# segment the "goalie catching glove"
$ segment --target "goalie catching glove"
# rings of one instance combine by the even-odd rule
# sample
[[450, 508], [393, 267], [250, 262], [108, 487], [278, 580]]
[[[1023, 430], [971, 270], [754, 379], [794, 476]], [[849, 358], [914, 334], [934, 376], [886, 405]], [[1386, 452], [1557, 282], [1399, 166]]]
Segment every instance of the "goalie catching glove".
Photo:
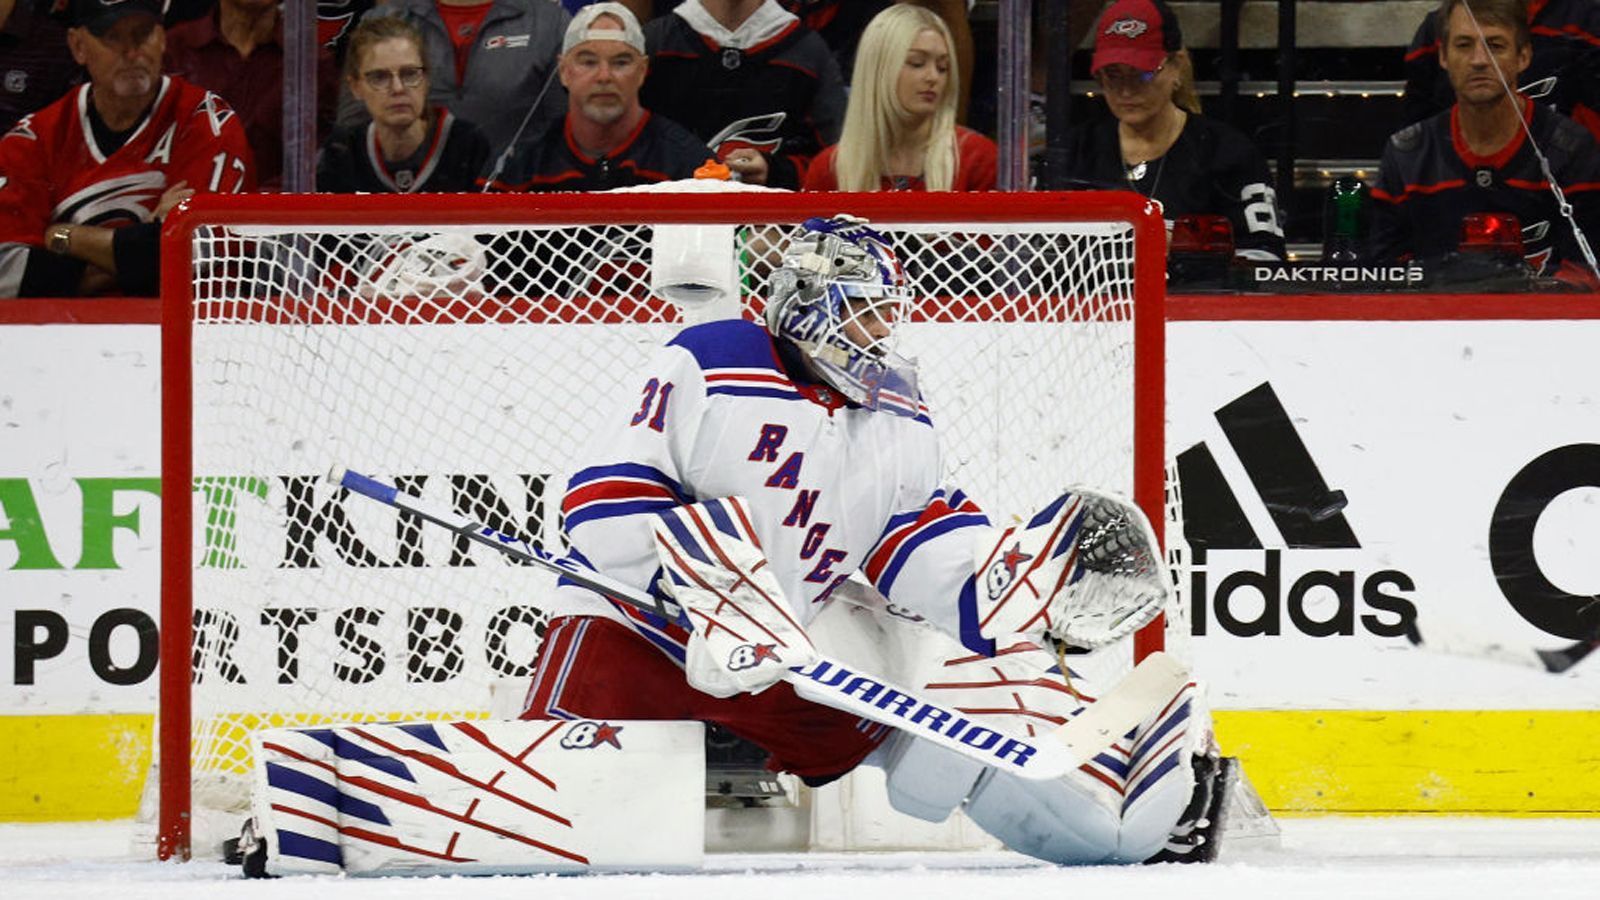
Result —
[[1148, 623], [1163, 610], [1172, 592], [1161, 552], [1148, 520], [1138, 507], [1106, 494], [1075, 487], [1062, 494], [1025, 525], [988, 531], [975, 546], [979, 629], [986, 638], [1001, 639], [1015, 633], [1045, 636], [1074, 647], [1093, 649], [1111, 644]]
[[655, 526], [656, 547], [668, 590], [690, 620], [692, 629], [687, 648], [685, 672], [690, 685], [704, 693], [723, 698], [740, 693], [757, 693], [779, 681], [790, 667], [808, 665], [818, 653], [789, 605], [751, 528], [748, 509], [743, 498], [729, 497], [678, 507], [660, 514]]

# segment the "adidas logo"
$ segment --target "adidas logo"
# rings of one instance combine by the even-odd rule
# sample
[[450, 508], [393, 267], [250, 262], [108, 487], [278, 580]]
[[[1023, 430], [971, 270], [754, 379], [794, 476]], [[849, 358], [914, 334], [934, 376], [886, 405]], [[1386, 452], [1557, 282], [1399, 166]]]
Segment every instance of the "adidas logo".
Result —
[[[1193, 552], [1190, 591], [1192, 632], [1203, 637], [1214, 627], [1238, 637], [1275, 636], [1294, 631], [1312, 637], [1352, 636], [1361, 633], [1384, 637], [1404, 637], [1418, 613], [1409, 595], [1417, 588], [1409, 574], [1394, 568], [1365, 569], [1358, 539], [1344, 513], [1350, 502], [1343, 491], [1331, 489], [1270, 383], [1263, 383], [1214, 412], [1228, 445], [1241, 470], [1249, 485], [1230, 485], [1212, 448], [1202, 441], [1177, 455], [1182, 491], [1185, 536]], [[1243, 502], [1260, 503], [1249, 516]]]
[[[1571, 577], [1574, 558], [1589, 561], [1587, 568], [1580, 562], [1578, 571], [1594, 572], [1592, 555], [1597, 544], [1593, 516], [1565, 522], [1570, 531], [1564, 541], [1546, 542], [1547, 549], [1557, 550], [1550, 543], [1568, 543], [1564, 564], [1559, 550], [1546, 562], [1559, 564], [1547, 572], [1535, 548], [1535, 531], [1557, 500], [1579, 498], [1567, 509], [1593, 502], [1593, 492], [1600, 487], [1600, 443], [1584, 442], [1555, 447], [1530, 460], [1509, 478], [1497, 501], [1487, 530], [1489, 562], [1496, 586], [1517, 614], [1536, 628], [1568, 640], [1586, 640], [1600, 633], [1600, 591], [1595, 591], [1593, 577]], [[1556, 570], [1567, 569], [1564, 577], [1556, 578]]]

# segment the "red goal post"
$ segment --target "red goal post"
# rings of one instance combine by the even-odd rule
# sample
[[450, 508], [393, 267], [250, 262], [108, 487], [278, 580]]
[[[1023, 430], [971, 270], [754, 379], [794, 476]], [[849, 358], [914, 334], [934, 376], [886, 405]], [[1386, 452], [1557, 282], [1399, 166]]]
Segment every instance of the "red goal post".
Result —
[[[991, 513], [1018, 517], [1073, 480], [1131, 492], [1160, 534], [1164, 524], [1164, 223], [1147, 201], [1129, 193], [797, 194], [764, 191], [561, 195], [197, 196], [169, 217], [163, 231], [163, 546], [158, 855], [187, 857], [202, 805], [237, 813], [237, 790], [248, 781], [249, 729], [357, 717], [488, 714], [465, 670], [489, 660], [487, 679], [513, 681], [541, 626], [526, 611], [540, 587], [525, 574], [332, 495], [315, 477], [334, 466], [374, 469], [547, 542], [557, 538], [559, 519], [542, 511], [561, 486], [562, 445], [581, 445], [581, 420], [615, 399], [616, 385], [687, 313], [651, 289], [651, 276], [671, 258], [699, 279], [707, 261], [732, 272], [733, 313], [754, 317], [775, 250], [804, 218], [848, 212], [889, 233], [920, 295], [905, 335], [960, 483], [994, 481], [969, 494], [1002, 497]], [[1159, 627], [1140, 634], [1136, 655], [1161, 646]]]

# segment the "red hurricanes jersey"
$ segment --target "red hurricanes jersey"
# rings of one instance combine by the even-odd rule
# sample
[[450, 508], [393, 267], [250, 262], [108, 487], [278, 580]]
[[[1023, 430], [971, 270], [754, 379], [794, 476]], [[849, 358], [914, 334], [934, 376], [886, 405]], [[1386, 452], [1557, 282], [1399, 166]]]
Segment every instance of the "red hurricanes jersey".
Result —
[[53, 222], [66, 222], [113, 227], [151, 221], [162, 192], [182, 180], [198, 191], [239, 192], [256, 189], [254, 166], [244, 131], [232, 109], [218, 96], [176, 77], [166, 76], [149, 115], [122, 147], [107, 155], [97, 146], [88, 116], [90, 85], [81, 85], [56, 102], [20, 120], [0, 141], [0, 241], [40, 246], [44, 229]]

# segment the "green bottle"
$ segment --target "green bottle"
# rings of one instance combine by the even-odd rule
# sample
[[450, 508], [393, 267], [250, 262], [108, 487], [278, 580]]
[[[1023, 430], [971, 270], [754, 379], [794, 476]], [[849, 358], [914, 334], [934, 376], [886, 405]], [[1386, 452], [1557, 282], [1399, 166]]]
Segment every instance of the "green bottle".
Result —
[[1369, 189], [1365, 182], [1352, 176], [1344, 175], [1335, 178], [1330, 186], [1324, 210], [1324, 237], [1323, 260], [1336, 263], [1353, 263], [1359, 261], [1366, 238]]

